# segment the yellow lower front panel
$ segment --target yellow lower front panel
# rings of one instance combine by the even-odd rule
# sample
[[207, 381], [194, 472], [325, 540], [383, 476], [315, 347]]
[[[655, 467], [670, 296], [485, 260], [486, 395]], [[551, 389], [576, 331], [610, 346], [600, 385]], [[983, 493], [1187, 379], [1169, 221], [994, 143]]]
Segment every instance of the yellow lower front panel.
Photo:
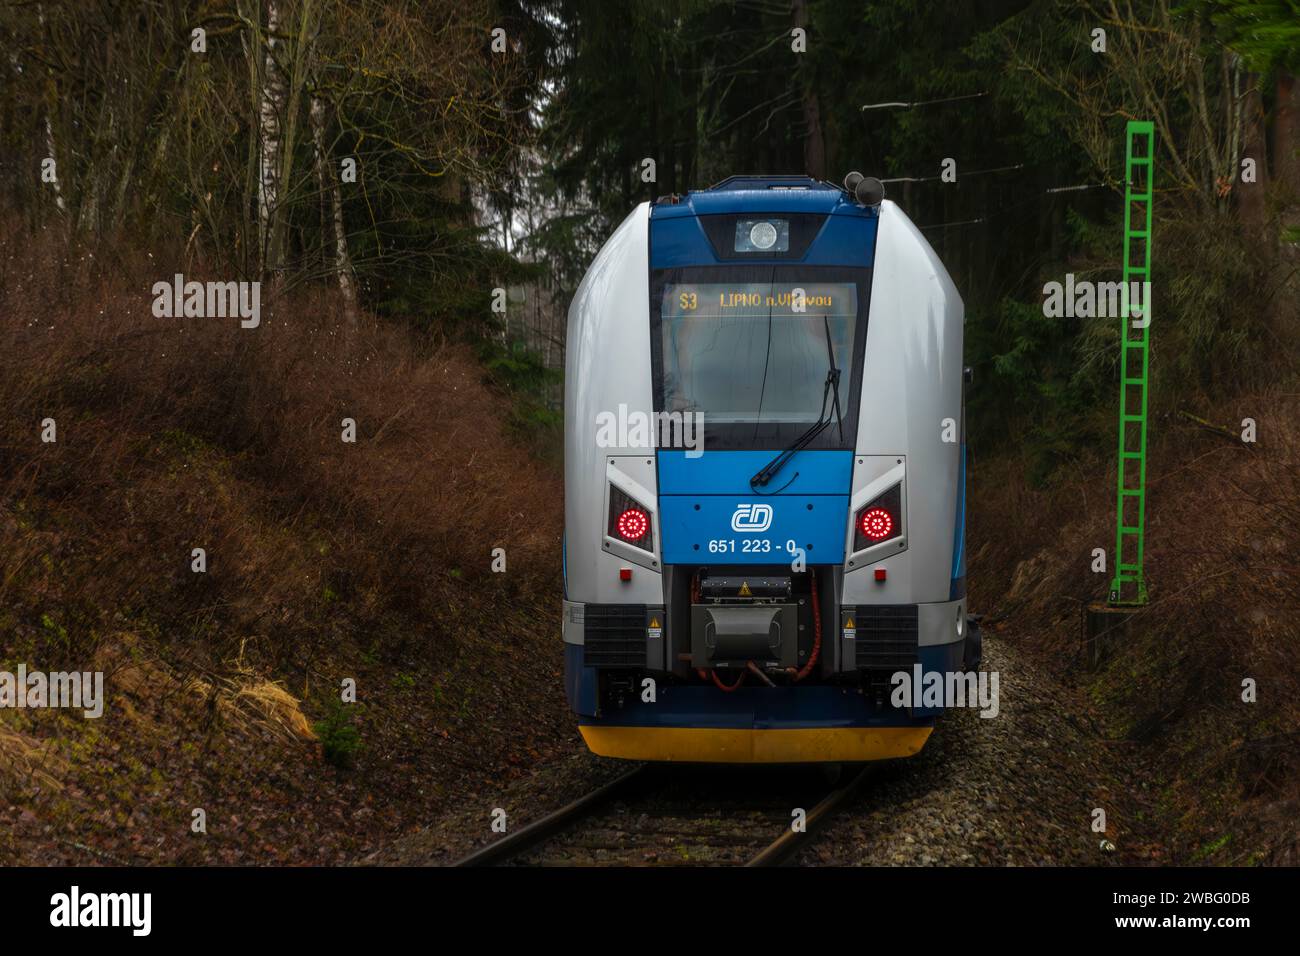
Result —
[[879, 760], [913, 755], [921, 750], [931, 732], [931, 727], [869, 727], [770, 729], [732, 729], [580, 725], [580, 730], [590, 750], [598, 756], [651, 761], [749, 763], [851, 762]]

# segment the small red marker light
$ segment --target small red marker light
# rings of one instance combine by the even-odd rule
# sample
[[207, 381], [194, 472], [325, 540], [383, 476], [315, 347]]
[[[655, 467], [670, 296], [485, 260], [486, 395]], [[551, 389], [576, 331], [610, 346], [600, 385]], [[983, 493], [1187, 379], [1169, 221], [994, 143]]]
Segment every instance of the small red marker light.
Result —
[[887, 579], [887, 571], [883, 568], [876, 568], [874, 573], [875, 581], [882, 582]]
[[627, 582], [632, 580], [632, 568], [622, 567], [624, 568], [620, 568], [619, 575], [621, 581]]

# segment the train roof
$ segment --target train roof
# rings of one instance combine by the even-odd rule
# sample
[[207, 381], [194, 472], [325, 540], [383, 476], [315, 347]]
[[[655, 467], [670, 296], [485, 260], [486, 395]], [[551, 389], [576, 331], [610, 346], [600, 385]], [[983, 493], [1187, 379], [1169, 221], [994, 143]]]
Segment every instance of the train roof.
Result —
[[684, 195], [673, 195], [659, 198], [651, 209], [652, 218], [657, 219], [728, 214], [741, 212], [762, 214], [777, 213], [797, 214], [846, 215], [864, 218], [876, 218], [878, 209], [859, 205], [838, 186], [806, 176], [736, 175], [706, 189], [690, 191]]

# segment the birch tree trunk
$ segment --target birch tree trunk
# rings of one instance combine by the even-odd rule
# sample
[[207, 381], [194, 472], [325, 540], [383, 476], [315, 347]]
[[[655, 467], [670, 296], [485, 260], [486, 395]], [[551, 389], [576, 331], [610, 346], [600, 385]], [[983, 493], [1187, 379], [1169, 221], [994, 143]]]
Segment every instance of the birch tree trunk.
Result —
[[44, 123], [46, 154], [48, 158], [56, 159], [55, 178], [52, 184], [55, 200], [55, 204], [60, 213], [66, 213], [66, 207], [58, 177], [58, 171], [56, 153], [56, 147], [51, 118], [47, 112], [44, 118]]
[[260, 80], [258, 188], [259, 266], [262, 273], [282, 271], [283, 255], [278, 242], [277, 216], [280, 199], [280, 184], [282, 140], [282, 119], [286, 104], [286, 87], [284, 77], [276, 57], [279, 41], [276, 35], [280, 27], [280, 0], [266, 0], [267, 15], [263, 62]]
[[[57, 165], [56, 145], [51, 114], [56, 97], [53, 80], [49, 76], [51, 71], [47, 68], [47, 78], [44, 107], [44, 129], [46, 157], [55, 160], [55, 177], [52, 185], [56, 206], [61, 214], [65, 214], [67, 210], [58, 176], [60, 172]], [[37, 8], [38, 23], [44, 30], [46, 23], [43, 6], [38, 3]], [[16, 54], [11, 54], [11, 64], [14, 68], [15, 74], [19, 73], [16, 63]]]
[[[333, 239], [332, 270], [336, 276], [344, 303], [346, 319], [350, 325], [356, 326], [358, 320], [355, 276], [348, 248], [346, 232], [344, 226], [340, 187], [329, 157], [325, 142], [326, 112], [324, 101], [313, 93], [310, 99], [310, 117], [317, 177], [319, 184], [322, 204], [327, 204], [326, 220]], [[322, 236], [328, 248], [330, 237]]]

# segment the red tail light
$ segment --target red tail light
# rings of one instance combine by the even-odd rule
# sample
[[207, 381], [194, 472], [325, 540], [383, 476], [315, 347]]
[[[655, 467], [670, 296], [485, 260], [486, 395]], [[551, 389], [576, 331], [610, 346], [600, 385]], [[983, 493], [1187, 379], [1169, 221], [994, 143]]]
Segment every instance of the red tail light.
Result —
[[895, 485], [866, 503], [856, 512], [853, 525], [853, 551], [858, 552], [872, 548], [894, 539], [901, 539], [904, 531], [905, 514], [902, 497], [902, 483]]
[[629, 542], [636, 542], [644, 538], [649, 529], [649, 518], [645, 511], [638, 508], [628, 508], [617, 517], [616, 528], [619, 535]]
[[652, 510], [632, 496], [612, 484], [609, 489], [608, 511], [605, 532], [608, 539], [607, 546], [630, 546], [648, 554], [653, 554], [655, 535], [654, 519]]
[[859, 520], [859, 531], [868, 539], [872, 541], [879, 541], [888, 537], [893, 530], [894, 522], [889, 512], [882, 508], [874, 507], [862, 513]]

